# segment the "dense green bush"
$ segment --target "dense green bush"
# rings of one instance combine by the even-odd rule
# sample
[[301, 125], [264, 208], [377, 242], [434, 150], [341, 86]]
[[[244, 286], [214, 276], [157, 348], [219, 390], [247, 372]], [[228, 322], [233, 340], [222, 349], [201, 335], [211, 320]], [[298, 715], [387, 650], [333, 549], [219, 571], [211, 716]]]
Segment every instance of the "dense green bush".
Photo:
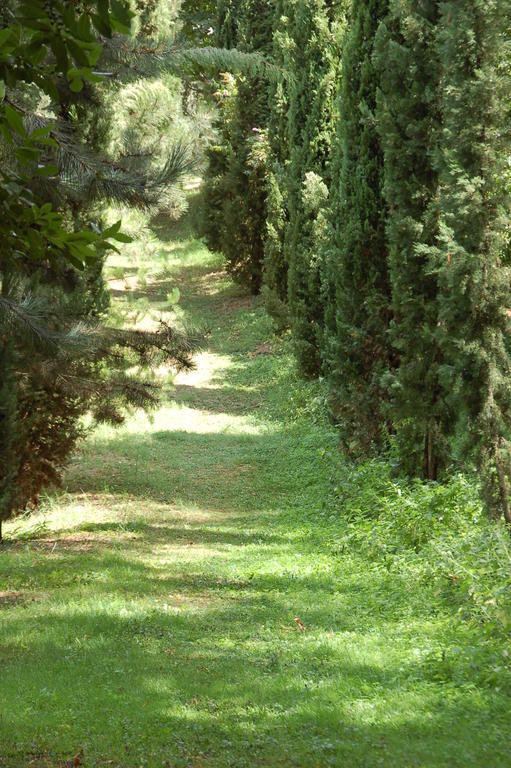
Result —
[[461, 618], [481, 621], [500, 632], [507, 632], [511, 626], [511, 600], [509, 590], [511, 579], [511, 543], [505, 526], [491, 522], [485, 513], [476, 479], [458, 474], [445, 483], [413, 481], [396, 478], [388, 461], [377, 459], [355, 466], [346, 466], [336, 488], [343, 530], [342, 535], [336, 545], [341, 550], [363, 551], [377, 568], [385, 568], [397, 577], [409, 573], [420, 574], [425, 589], [432, 589], [447, 602], [458, 606]]

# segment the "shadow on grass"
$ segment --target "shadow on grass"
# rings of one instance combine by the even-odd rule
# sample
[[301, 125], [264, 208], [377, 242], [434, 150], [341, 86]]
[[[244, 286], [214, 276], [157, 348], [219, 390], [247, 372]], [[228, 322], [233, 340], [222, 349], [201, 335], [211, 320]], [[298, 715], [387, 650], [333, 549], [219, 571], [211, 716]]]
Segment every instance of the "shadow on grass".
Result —
[[205, 412], [219, 414], [246, 414], [255, 413], [263, 407], [260, 388], [254, 387], [252, 391], [248, 391], [239, 386], [224, 386], [220, 388], [210, 387], [201, 387], [183, 384], [176, 384], [173, 389], [172, 397], [175, 402]]
[[[497, 737], [497, 726], [507, 714], [486, 691], [472, 684], [457, 691], [447, 681], [433, 678], [421, 661], [414, 661], [389, 647], [375, 647], [375, 628], [381, 640], [401, 640], [398, 623], [361, 613], [361, 596], [377, 586], [370, 576], [359, 574], [337, 599], [336, 613], [329, 579], [283, 579], [273, 575], [227, 581], [212, 574], [198, 573], [171, 577], [127, 555], [87, 556], [87, 573], [106, 574], [106, 581], [76, 582], [83, 596], [69, 607], [57, 601], [49, 612], [41, 602], [30, 615], [13, 616], [1, 639], [0, 655], [10, 663], [4, 671], [1, 696], [17, 693], [0, 726], [0, 738], [21, 756], [29, 741], [22, 734], [54, 733], [48, 740], [58, 754], [72, 754], [71, 747], [84, 746], [86, 757], [102, 755], [116, 765], [139, 766], [139, 754], [160, 759], [148, 765], [163, 765], [163, 754], [176, 765], [193, 766], [201, 754], [213, 766], [374, 766], [483, 766], [491, 750], [491, 766], [506, 766], [508, 741]], [[85, 566], [77, 556], [59, 564], [78, 576]], [[145, 605], [129, 603], [120, 616], [119, 596], [150, 599]], [[15, 640], [29, 630], [30, 641], [22, 650]], [[292, 618], [298, 609], [305, 628], [302, 632]], [[39, 581], [44, 574], [39, 563], [33, 576]], [[109, 590], [115, 595], [112, 605], [105, 601]], [[61, 731], [62, 723], [71, 723], [69, 730]], [[56, 585], [41, 583], [41, 590]]]
[[[196, 768], [378, 768], [507, 768], [509, 761], [508, 701], [489, 680], [478, 681], [472, 662], [444, 663], [445, 646], [459, 644], [477, 651], [482, 632], [456, 623], [454, 611], [441, 616], [432, 586], [374, 567], [352, 552], [338, 559], [330, 552], [337, 533], [316, 512], [331, 501], [332, 467], [319, 450], [332, 436], [318, 437], [311, 426], [300, 424], [248, 434], [234, 432], [234, 418], [229, 433], [164, 430], [95, 439], [67, 475], [66, 490], [72, 496], [84, 491], [92, 507], [97, 493], [106, 518], [129, 515], [131, 519], [89, 520], [31, 542], [7, 542], [0, 557], [0, 576], [18, 598], [7, 601], [2, 611], [9, 616], [0, 636], [0, 768], [60, 768], [82, 749], [85, 768]], [[227, 282], [217, 256], [204, 265], [191, 264], [203, 246], [185, 241], [191, 235], [189, 223], [156, 219], [150, 225], [164, 243], [182, 239], [168, 256], [184, 258], [178, 278], [187, 315], [195, 324], [217, 326], [208, 350], [234, 359], [237, 364], [222, 370], [221, 390], [177, 386], [177, 402], [213, 415], [249, 413], [272, 398], [283, 403], [291, 380], [278, 378], [281, 361], [248, 354], [270, 334], [270, 324], [258, 303]], [[154, 287], [161, 295], [176, 282], [170, 278]]]
[[[179, 505], [211, 511], [260, 513], [282, 503], [293, 505], [293, 497], [304, 492], [310, 484], [317, 486], [318, 493], [324, 494], [321, 484], [328, 470], [317, 457], [311, 462], [307, 449], [296, 440], [291, 429], [286, 433], [266, 431], [260, 434], [201, 433], [169, 430], [134, 434], [122, 433], [104, 440], [96, 438], [80, 461], [68, 470], [64, 488], [69, 493], [110, 493], [173, 505]], [[309, 460], [309, 467], [305, 474], [299, 460]], [[302, 484], [297, 488], [296, 481], [297, 475], [302, 475]], [[319, 474], [313, 475], [315, 465]]]

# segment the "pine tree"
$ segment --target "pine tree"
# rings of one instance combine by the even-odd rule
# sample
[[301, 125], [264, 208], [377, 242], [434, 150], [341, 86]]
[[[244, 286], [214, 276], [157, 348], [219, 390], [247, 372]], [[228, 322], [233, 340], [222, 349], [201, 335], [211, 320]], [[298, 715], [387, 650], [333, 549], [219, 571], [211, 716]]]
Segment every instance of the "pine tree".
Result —
[[[10, 179], [10, 185], [0, 187], [0, 203], [4, 206], [15, 183], [25, 189], [16, 202], [13, 247], [8, 239], [0, 257], [0, 357], [2, 389], [0, 448], [0, 520], [6, 519], [29, 502], [35, 502], [41, 487], [56, 481], [83, 430], [80, 418], [89, 411], [96, 420], [122, 421], [126, 406], [151, 408], [157, 403], [159, 389], [143, 370], [162, 362], [186, 367], [190, 365], [190, 342], [163, 323], [156, 332], [114, 329], [104, 325], [108, 300], [102, 269], [108, 238], [126, 241], [119, 224], [106, 228], [99, 209], [108, 200], [144, 207], [154, 205], [171, 182], [177, 180], [189, 164], [185, 151], [178, 145], [171, 151], [163, 168], [156, 174], [147, 161], [109, 154], [112, 118], [107, 107], [108, 90], [103, 83], [64, 80], [48, 52], [48, 77], [54, 86], [45, 86], [52, 100], [40, 99], [37, 88], [25, 89], [22, 78], [8, 77], [6, 118], [23, 140], [30, 143], [32, 136], [50, 137], [41, 150], [22, 153], [7, 138], [2, 148], [4, 163], [2, 180]], [[31, 199], [30, 215], [39, 209], [52, 217], [51, 248], [29, 231], [26, 252], [22, 224], [28, 219], [23, 207]], [[99, 66], [124, 56], [130, 42], [126, 38], [120, 47], [115, 39], [104, 44]], [[50, 175], [41, 175], [37, 167], [42, 161], [53, 165]], [[31, 175], [25, 170], [35, 163], [37, 171]], [[86, 247], [93, 243], [97, 250]]]
[[382, 392], [381, 378], [385, 371], [394, 367], [394, 355], [389, 342], [391, 296], [387, 262], [388, 256], [385, 231], [387, 213], [383, 190], [383, 153], [375, 123], [376, 96], [379, 85], [379, 73], [372, 60], [376, 30], [388, 11], [388, 0], [353, 0], [350, 15], [350, 27], [343, 46], [342, 79], [339, 108], [340, 118], [332, 155], [332, 178], [329, 216], [331, 224], [330, 240], [327, 247], [326, 268], [329, 285], [324, 348], [325, 368], [329, 375], [333, 412], [340, 426], [344, 444], [354, 452], [365, 451], [382, 444], [385, 431], [385, 417], [382, 411]]
[[421, 473], [426, 478], [434, 480], [449, 451], [445, 436], [451, 434], [456, 416], [442, 383], [444, 360], [438, 336], [438, 279], [431, 267], [428, 249], [435, 244], [438, 233], [438, 174], [435, 164], [440, 135], [440, 118], [438, 87], [441, 71], [435, 44], [440, 4], [433, 0], [419, 4], [400, 0], [389, 0], [389, 13], [377, 32], [374, 64], [380, 75], [380, 92], [376, 111], [377, 123], [384, 156], [384, 191], [388, 214], [386, 230], [389, 250], [389, 272], [392, 295], [392, 315], [390, 337], [399, 359], [398, 370], [388, 371], [386, 382], [391, 400], [389, 417], [397, 434], [403, 465], [411, 474]]
[[[0, 523], [0, 543], [2, 539], [2, 521], [10, 517], [13, 506], [13, 486], [19, 467], [19, 460], [16, 449], [16, 439], [19, 432], [18, 427], [18, 413], [13, 361], [14, 353], [13, 339], [3, 332], [0, 336], [0, 371], [2, 375], [0, 381]], [[11, 288], [10, 274], [3, 273], [1, 298], [4, 302], [9, 299]]]
[[511, 360], [510, 335], [511, 256], [509, 241], [511, 218], [509, 210], [509, 158], [511, 151], [509, 128], [509, 98], [511, 51], [509, 24], [511, 4], [506, 0], [478, 0], [468, 3], [461, 0], [442, 3], [437, 42], [442, 71], [441, 88], [442, 141], [438, 161], [440, 188], [440, 231], [437, 247], [432, 249], [430, 258], [440, 284], [439, 334], [446, 361], [444, 373], [446, 389], [454, 393], [458, 404], [463, 404], [468, 425], [468, 449], [473, 450], [483, 478], [486, 499], [490, 510], [511, 523], [510, 491], [511, 471]]

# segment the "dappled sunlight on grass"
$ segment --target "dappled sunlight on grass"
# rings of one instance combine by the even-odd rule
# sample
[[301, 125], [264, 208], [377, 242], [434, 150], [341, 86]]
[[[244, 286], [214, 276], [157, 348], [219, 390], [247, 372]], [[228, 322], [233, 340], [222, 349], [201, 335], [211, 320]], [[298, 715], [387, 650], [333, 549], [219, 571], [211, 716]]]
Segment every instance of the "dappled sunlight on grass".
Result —
[[391, 570], [386, 560], [370, 561], [357, 551], [338, 547], [340, 525], [335, 487], [342, 466], [335, 432], [315, 410], [320, 384], [298, 382], [287, 337], [276, 338], [260, 301], [244, 295], [226, 277], [220, 261], [177, 224], [167, 229], [154, 221], [146, 260], [163, 282], [147, 280], [148, 290], [181, 286], [183, 321], [209, 328], [194, 371], [177, 375], [169, 401], [150, 417], [137, 413], [121, 428], [101, 427], [82, 447], [67, 471], [63, 489], [50, 495], [35, 515], [5, 525], [6, 542], [0, 555], [1, 681], [0, 768], [59, 768], [82, 749], [85, 768], [254, 768], [325, 768], [329, 766], [353, 768], [506, 768], [509, 764], [509, 694], [494, 679], [502, 659], [481, 625], [459, 620], [455, 606], [439, 602], [436, 582]]

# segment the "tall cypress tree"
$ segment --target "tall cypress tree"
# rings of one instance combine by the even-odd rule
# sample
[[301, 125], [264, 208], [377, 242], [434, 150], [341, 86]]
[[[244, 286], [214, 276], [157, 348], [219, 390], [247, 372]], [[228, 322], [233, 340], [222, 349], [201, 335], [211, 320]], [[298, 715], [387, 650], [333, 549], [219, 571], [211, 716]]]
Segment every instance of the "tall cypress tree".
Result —
[[268, 223], [265, 265], [269, 288], [281, 302], [287, 299], [296, 354], [300, 368], [307, 375], [318, 374], [321, 365], [319, 349], [322, 329], [323, 309], [320, 266], [323, 240], [326, 230], [326, 204], [328, 193], [330, 145], [336, 118], [335, 100], [340, 68], [340, 40], [345, 21], [343, 10], [347, 3], [335, 4], [328, 2], [284, 0], [280, 7], [276, 38], [277, 62], [281, 62], [289, 73], [282, 99], [288, 111], [284, 127], [276, 110], [281, 110], [281, 100], [275, 103], [272, 129], [285, 130], [283, 137], [270, 136], [270, 146], [282, 141], [285, 148], [275, 162], [270, 201], [276, 203], [270, 209], [272, 217]]
[[377, 107], [377, 123], [384, 154], [384, 191], [388, 212], [386, 232], [389, 250], [388, 260], [392, 294], [392, 320], [390, 326], [390, 337], [399, 357], [399, 367], [387, 375], [386, 380], [391, 399], [389, 414], [397, 433], [404, 466], [412, 475], [421, 472], [425, 478], [434, 479], [446, 456], [447, 446], [445, 437], [452, 429], [456, 415], [443, 384], [444, 361], [438, 333], [438, 279], [432, 267], [428, 249], [435, 245], [438, 232], [438, 173], [435, 162], [440, 134], [440, 110], [438, 100], [438, 86], [441, 72], [435, 45], [440, 3], [433, 0], [417, 3], [406, 0], [389, 0], [389, 13], [377, 32], [374, 63], [380, 74], [381, 87]]
[[509, 129], [509, 105], [511, 33], [509, 27], [511, 4], [508, 0], [452, 0], [442, 3], [438, 39], [438, 55], [442, 65], [441, 102], [443, 131], [441, 152], [438, 158], [440, 185], [440, 233], [437, 248], [432, 250], [431, 260], [437, 272], [440, 285], [439, 329], [444, 354], [448, 363], [445, 369], [446, 387], [457, 393], [466, 410], [469, 429], [469, 447], [475, 447], [476, 459], [483, 472], [486, 499], [491, 510], [511, 521], [509, 493], [511, 477], [511, 360], [510, 336], [511, 256], [509, 245], [511, 222], [508, 193], [511, 144]]
[[[246, 73], [233, 76], [220, 87], [220, 112], [217, 124], [218, 142], [209, 150], [210, 164], [205, 180], [204, 199], [204, 233], [210, 246], [222, 251], [226, 258], [227, 268], [232, 275], [254, 293], [259, 291], [262, 281], [266, 211], [266, 171], [263, 132], [268, 118], [268, 80], [264, 74]], [[218, 5], [217, 45], [224, 46], [234, 44], [243, 53], [269, 53], [271, 48], [274, 4], [261, 0], [240, 0], [228, 2], [221, 0]]]
[[375, 123], [376, 96], [379, 82], [379, 72], [372, 60], [376, 30], [388, 11], [388, 0], [352, 0], [350, 27], [343, 48], [342, 79], [339, 110], [340, 114], [339, 127], [333, 149], [330, 213], [331, 229], [326, 268], [330, 287], [326, 315], [324, 355], [331, 386], [333, 412], [340, 425], [344, 443], [352, 449], [366, 451], [375, 445], [381, 444], [385, 422], [382, 406], [381, 377], [386, 370], [394, 367], [394, 354], [389, 341], [389, 330], [391, 298], [387, 261], [388, 256], [385, 231], [387, 211], [383, 191], [383, 153]]
[[285, 247], [289, 267], [288, 280], [288, 296], [294, 345], [300, 369], [307, 375], [316, 375], [321, 369], [320, 347], [323, 328], [323, 301], [321, 281], [321, 258], [326, 230], [326, 216], [328, 192], [330, 181], [330, 152], [336, 124], [336, 101], [340, 72], [340, 41], [345, 21], [344, 10], [346, 3], [332, 6], [328, 2], [297, 2], [294, 22], [295, 70], [294, 86], [291, 90], [288, 126], [290, 150], [288, 178], [289, 219]]
[[237, 33], [238, 21], [241, 3], [240, 0], [217, 0], [215, 40], [218, 47], [229, 49], [235, 48], [237, 44]]
[[266, 194], [266, 227], [264, 243], [264, 284], [263, 289], [267, 311], [281, 330], [289, 324], [287, 301], [287, 265], [284, 246], [286, 229], [289, 222], [287, 172], [290, 150], [287, 126], [288, 119], [290, 82], [294, 71], [293, 61], [292, 20], [289, 15], [288, 0], [278, 0], [275, 12], [272, 53], [272, 60], [282, 75], [270, 82], [268, 129], [269, 158], [267, 171]]

